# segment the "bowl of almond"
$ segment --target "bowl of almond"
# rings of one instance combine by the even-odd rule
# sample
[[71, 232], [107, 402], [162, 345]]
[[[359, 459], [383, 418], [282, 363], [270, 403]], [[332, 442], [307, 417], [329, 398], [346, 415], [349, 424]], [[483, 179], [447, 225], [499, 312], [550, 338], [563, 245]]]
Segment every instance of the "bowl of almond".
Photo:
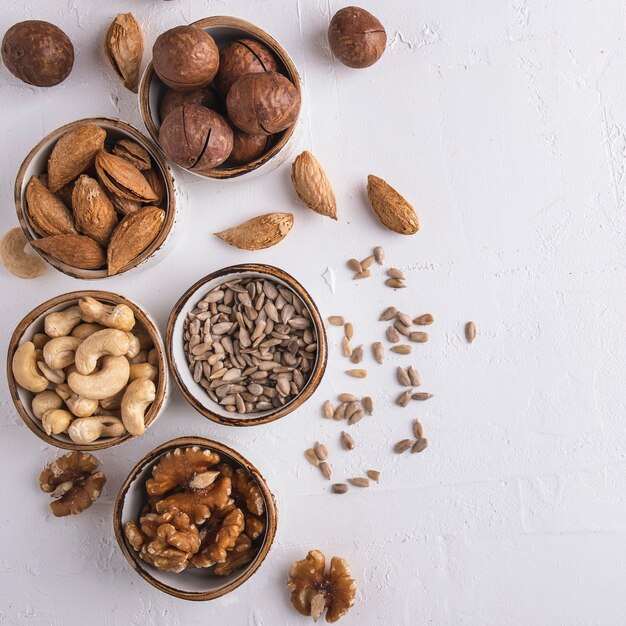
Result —
[[113, 523], [118, 544], [128, 562], [143, 579], [161, 591], [186, 600], [210, 600], [223, 596], [241, 585], [256, 572], [270, 550], [277, 529], [277, 513], [274, 498], [261, 474], [252, 463], [230, 447], [215, 441], [197, 437], [183, 437], [166, 442], [145, 456], [131, 471], [121, 488], [115, 502]]
[[64, 449], [90, 451], [112, 447], [143, 434], [155, 421], [163, 409], [168, 394], [168, 372], [162, 339], [154, 322], [137, 304], [117, 294], [103, 291], [77, 291], [58, 296], [43, 303], [28, 313], [17, 326], [9, 342], [7, 357], [7, 381], [12, 400], [21, 418], [31, 431], [46, 443]]
[[28, 241], [41, 257], [58, 270], [76, 278], [95, 279], [118, 275], [162, 258], [176, 219], [176, 203], [173, 179], [167, 164], [154, 144], [128, 123], [108, 118], [89, 118], [70, 123], [48, 134], [29, 153], [19, 169], [15, 184], [15, 201], [18, 220]]
[[219, 423], [235, 426], [250, 426], [263, 424], [282, 418], [302, 406], [318, 387], [325, 373], [327, 361], [327, 340], [322, 318], [312, 298], [300, 283], [285, 271], [269, 265], [243, 264], [220, 269], [199, 280], [181, 296], [169, 316], [166, 333], [166, 348], [168, 360], [175, 380], [184, 396], [195, 409], [207, 418]]

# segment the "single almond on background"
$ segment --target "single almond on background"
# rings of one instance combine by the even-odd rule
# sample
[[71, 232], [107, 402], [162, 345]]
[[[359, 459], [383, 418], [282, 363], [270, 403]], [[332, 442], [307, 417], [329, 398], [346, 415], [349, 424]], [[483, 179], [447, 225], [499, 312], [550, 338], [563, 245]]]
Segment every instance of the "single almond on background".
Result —
[[96, 241], [85, 235], [55, 235], [36, 240], [30, 243], [32, 246], [41, 250], [52, 257], [72, 267], [83, 269], [98, 269], [105, 265], [106, 261], [106, 257], [104, 251]]
[[110, 192], [127, 199], [143, 203], [149, 203], [158, 200], [157, 196], [144, 175], [134, 165], [124, 158], [108, 152], [103, 149], [96, 154], [95, 166], [100, 181]]
[[138, 92], [139, 74], [143, 53], [143, 34], [140, 26], [132, 13], [123, 13], [117, 15], [111, 24], [106, 34], [104, 47], [106, 56], [115, 71], [123, 82], [125, 87], [134, 93]]
[[37, 254], [27, 254], [26, 249], [29, 243], [21, 228], [17, 227], [6, 232], [0, 241], [0, 258], [6, 269], [14, 275], [21, 278], [30, 279], [40, 276], [46, 271], [46, 264]]
[[81, 175], [75, 183], [72, 198], [72, 205], [77, 229], [82, 233], [91, 237], [104, 247], [108, 244], [110, 237], [118, 222], [117, 214], [111, 202], [100, 185], [98, 181], [86, 175]]
[[26, 212], [32, 227], [38, 234], [44, 237], [51, 235], [78, 234], [71, 213], [62, 201], [48, 189], [40, 179], [34, 176], [30, 180], [25, 190]]
[[367, 196], [375, 214], [381, 223], [391, 230], [397, 233], [407, 235], [415, 234], [419, 229], [419, 219], [412, 206], [394, 189], [382, 179], [373, 175], [369, 175], [367, 185]]
[[230, 245], [240, 249], [251, 250], [264, 249], [275, 245], [284, 239], [292, 228], [294, 221], [293, 213], [276, 213], [262, 214], [236, 226], [214, 234]]
[[337, 214], [336, 199], [328, 178], [323, 168], [314, 156], [309, 151], [304, 151], [293, 161], [291, 177], [296, 193], [306, 206], [321, 215], [337, 220]]
[[122, 268], [135, 259], [155, 240], [165, 220], [165, 211], [157, 207], [146, 206], [126, 216], [113, 231], [107, 251], [108, 265], [108, 272], [110, 276], [118, 273]]

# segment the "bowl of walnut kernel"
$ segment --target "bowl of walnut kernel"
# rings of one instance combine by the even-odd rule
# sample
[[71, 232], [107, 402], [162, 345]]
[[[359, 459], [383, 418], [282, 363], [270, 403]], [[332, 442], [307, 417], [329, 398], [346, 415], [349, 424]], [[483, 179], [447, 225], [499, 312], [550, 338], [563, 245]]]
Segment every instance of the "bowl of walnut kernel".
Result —
[[274, 499], [263, 477], [250, 462], [234, 450], [220, 443], [199, 437], [183, 437], [166, 442], [148, 454], [135, 466], [122, 486], [116, 500], [114, 510], [114, 530], [120, 548], [133, 569], [146, 581], [161, 591], [182, 599], [201, 601], [218, 598], [237, 588], [253, 575], [268, 554], [276, 533], [277, 515]]

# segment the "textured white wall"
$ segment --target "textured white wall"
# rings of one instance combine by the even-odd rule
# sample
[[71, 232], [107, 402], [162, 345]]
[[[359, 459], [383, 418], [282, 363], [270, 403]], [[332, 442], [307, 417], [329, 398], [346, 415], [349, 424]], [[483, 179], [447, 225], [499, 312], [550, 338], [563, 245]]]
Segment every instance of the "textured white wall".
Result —
[[[384, 326], [374, 320], [388, 303], [416, 314], [431, 310], [437, 317], [430, 341], [411, 358], [393, 358], [380, 368], [368, 357], [369, 379], [356, 382], [344, 376], [337, 329], [330, 331], [331, 357], [327, 375], [318, 392], [300, 412], [268, 426], [245, 430], [219, 427], [195, 414], [176, 392], [168, 409], [145, 437], [98, 455], [109, 478], [103, 498], [86, 513], [73, 519], [53, 519], [37, 486], [38, 471], [58, 453], [35, 438], [19, 420], [3, 385], [0, 416], [1, 511], [0, 622], [8, 624], [222, 624], [266, 626], [307, 624], [290, 609], [284, 580], [290, 563], [314, 547], [349, 559], [359, 585], [357, 603], [341, 624], [608, 625], [623, 623], [626, 606], [626, 494], [624, 426], [625, 310], [626, 68], [623, 1], [363, 0], [386, 26], [390, 45], [380, 63], [365, 71], [350, 70], [331, 60], [324, 35], [329, 20], [340, 4], [332, 1], [32, 0], [3, 4], [0, 31], [25, 18], [49, 19], [65, 29], [76, 45], [76, 67], [66, 83], [45, 91], [21, 85], [3, 69], [0, 74], [0, 183], [3, 229], [15, 225], [11, 188], [21, 159], [44, 134], [70, 120], [93, 115], [118, 116], [142, 128], [135, 97], [122, 88], [104, 63], [102, 36], [115, 13], [132, 10], [144, 26], [148, 48], [163, 29], [208, 15], [232, 14], [257, 23], [284, 44], [302, 72], [309, 106], [302, 143], [321, 159], [335, 184], [341, 217], [335, 224], [296, 205], [287, 166], [260, 179], [217, 185], [177, 173], [180, 208], [187, 220], [176, 250], [155, 270], [89, 285], [49, 271], [44, 279], [24, 283], [0, 271], [3, 312], [2, 351], [15, 324], [31, 307], [56, 294], [89, 286], [117, 291], [144, 304], [163, 328], [170, 308], [185, 288], [212, 269], [246, 260], [274, 263], [292, 273], [310, 290], [324, 314], [344, 314], [355, 323], [357, 343], [380, 339]], [[139, 457], [168, 438], [192, 434], [216, 438], [239, 449], [261, 468], [278, 499], [280, 522], [277, 540], [265, 564], [248, 583], [225, 599], [193, 605], [158, 593], [132, 572], [116, 546], [111, 523], [112, 503], [122, 480]], [[419, 234], [405, 239], [383, 230], [367, 210], [363, 190], [367, 173], [382, 175], [415, 203], [424, 226]], [[294, 210], [297, 224], [283, 244], [270, 250], [247, 254], [222, 245], [211, 233], [268, 210]], [[351, 429], [358, 449], [346, 454], [337, 444], [341, 425], [319, 418], [321, 401], [347, 389], [376, 396], [377, 413]], [[382, 470], [381, 484], [337, 497], [301, 453], [318, 438], [328, 444], [337, 478], [375, 467]], [[389, 262], [406, 270], [410, 287], [396, 294], [383, 286], [379, 270], [366, 282], [352, 282], [344, 260], [364, 256], [378, 243], [385, 245]], [[398, 409], [393, 365], [414, 362], [436, 398], [424, 405]], [[431, 444], [423, 455], [396, 457], [390, 449], [419, 415]], [[471, 348], [462, 339], [462, 324], [475, 318], [481, 335]], [[333, 294], [322, 277], [328, 266], [335, 272], [337, 288]]]

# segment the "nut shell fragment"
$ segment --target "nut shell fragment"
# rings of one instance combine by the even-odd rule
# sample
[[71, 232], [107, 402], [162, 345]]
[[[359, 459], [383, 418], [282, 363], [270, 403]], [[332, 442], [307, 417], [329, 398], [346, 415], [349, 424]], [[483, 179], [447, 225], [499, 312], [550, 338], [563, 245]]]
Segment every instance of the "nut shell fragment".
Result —
[[257, 250], [270, 247], [283, 240], [292, 228], [294, 219], [292, 213], [269, 213], [251, 219], [237, 226], [236, 226], [214, 234], [234, 247], [247, 250]]
[[117, 14], [106, 34], [104, 47], [106, 56], [115, 71], [123, 82], [125, 87], [131, 91], [137, 94], [140, 68], [143, 52], [143, 35], [140, 25], [131, 13]]

